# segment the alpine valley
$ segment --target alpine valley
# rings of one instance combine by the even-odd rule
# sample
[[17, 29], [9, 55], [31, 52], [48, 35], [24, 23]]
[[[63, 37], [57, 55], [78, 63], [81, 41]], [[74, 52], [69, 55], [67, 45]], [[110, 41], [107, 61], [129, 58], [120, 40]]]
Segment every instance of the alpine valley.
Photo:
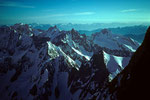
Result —
[[[147, 49], [148, 45], [150, 44], [149, 40], [150, 36], [150, 27], [147, 33], [145, 39], [141, 46], [138, 42], [132, 39], [124, 36], [112, 33], [109, 29], [102, 29], [98, 32], [94, 33], [90, 36], [85, 35], [80, 33], [74, 29], [69, 31], [59, 30], [57, 26], [51, 27], [47, 30], [43, 30], [34, 28], [27, 24], [20, 23], [10, 26], [1, 26], [0, 29], [0, 100], [130, 100], [134, 100], [134, 96], [129, 95], [133, 92], [136, 92], [140, 97], [140, 93], [137, 88], [142, 89], [141, 85], [147, 87], [142, 84], [140, 85], [141, 81], [143, 82], [141, 77], [145, 75], [140, 75], [140, 70], [142, 71], [148, 69], [145, 67], [144, 69], [144, 63], [149, 63], [146, 57], [150, 56], [149, 49]], [[143, 69], [137, 66], [142, 66], [143, 64]]]

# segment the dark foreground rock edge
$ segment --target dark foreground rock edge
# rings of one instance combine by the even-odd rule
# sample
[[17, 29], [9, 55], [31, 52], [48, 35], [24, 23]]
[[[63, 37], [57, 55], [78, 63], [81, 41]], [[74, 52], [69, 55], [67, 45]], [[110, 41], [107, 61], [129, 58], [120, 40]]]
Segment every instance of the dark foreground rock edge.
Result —
[[148, 92], [149, 90], [149, 76], [150, 58], [149, 60], [150, 54], [150, 27], [149, 27], [146, 33], [144, 40], [142, 44], [137, 50], [132, 57], [129, 63], [125, 69], [119, 74], [116, 76], [112, 82], [108, 83], [108, 85], [103, 89], [103, 93], [100, 93], [98, 100], [107, 100], [108, 98], [111, 100], [145, 100], [148, 98], [149, 98]]

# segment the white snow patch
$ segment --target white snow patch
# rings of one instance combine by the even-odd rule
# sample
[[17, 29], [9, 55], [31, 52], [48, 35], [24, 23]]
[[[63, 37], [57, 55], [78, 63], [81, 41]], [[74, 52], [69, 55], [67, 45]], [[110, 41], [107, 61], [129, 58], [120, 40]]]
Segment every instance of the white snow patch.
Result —
[[103, 51], [104, 57], [104, 61], [107, 67], [109, 60], [110, 62], [110, 55]]
[[125, 44], [123, 45], [125, 46], [130, 50], [133, 52], [137, 51], [130, 46]]
[[[61, 54], [69, 61], [72, 66], [76, 65], [76, 62], [69, 57], [69, 56], [64, 53], [60, 47], [58, 47], [58, 49], [60, 53]], [[74, 67], [78, 70], [80, 69], [78, 67]]]
[[18, 31], [14, 30], [15, 33]]
[[129, 63], [130, 57], [124, 57], [111, 55], [103, 51], [104, 55], [104, 59], [106, 66], [106, 67], [110, 73], [109, 77], [109, 81], [111, 81], [119, 72], [120, 74], [120, 70], [121, 72], [127, 65]]
[[123, 69], [122, 63], [123, 57], [115, 56], [113, 56], [115, 60], [122, 69]]
[[32, 28], [29, 28], [30, 31], [32, 31]]
[[89, 62], [90, 58], [90, 57], [81, 53], [81, 52], [76, 49], [72, 47], [73, 50], [80, 55], [85, 57]]

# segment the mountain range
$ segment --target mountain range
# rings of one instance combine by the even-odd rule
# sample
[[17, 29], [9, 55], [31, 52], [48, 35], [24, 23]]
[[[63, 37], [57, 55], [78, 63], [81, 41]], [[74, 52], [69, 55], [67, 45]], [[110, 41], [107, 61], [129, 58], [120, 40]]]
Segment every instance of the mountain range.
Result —
[[[18, 99], [27, 100], [75, 100], [100, 99], [104, 100], [108, 98], [114, 100], [117, 98], [122, 100], [124, 91], [121, 89], [125, 87], [127, 92], [129, 88], [127, 84], [134, 82], [134, 78], [130, 78], [131, 77], [135, 77], [137, 71], [134, 66], [139, 66], [148, 60], [142, 59], [144, 53], [150, 54], [146, 51], [150, 49], [142, 49], [148, 47], [149, 39], [149, 30], [141, 47], [137, 41], [136, 41], [131, 38], [120, 35], [114, 34], [108, 29], [102, 29], [101, 31], [94, 33], [90, 36], [86, 36], [85, 34], [80, 34], [77, 30], [73, 29], [67, 31], [63, 30], [62, 31], [56, 26], [51, 27], [47, 30], [38, 29], [34, 28], [27, 24], [17, 24], [10, 26], [1, 26], [0, 29], [0, 92], [0, 96], [2, 100], [14, 100]], [[124, 82], [128, 75], [127, 73], [132, 74], [129, 77], [129, 82]], [[135, 91], [133, 86], [131, 90]], [[132, 68], [133, 70], [133, 76], [132, 73]], [[138, 46], [140, 48], [137, 50]], [[120, 83], [122, 85], [117, 85]], [[140, 63], [141, 58], [142, 62]]]
[[45, 30], [46, 30], [51, 26], [55, 26], [55, 25], [61, 30], [65, 30], [67, 31], [72, 29], [73, 28], [79, 31], [79, 30], [83, 30], [90, 31], [99, 29], [108, 28], [116, 28], [123, 27], [127, 28], [126, 27], [130, 29], [131, 26], [131, 29], [134, 25], [135, 27], [138, 26], [136, 27], [141, 26], [147, 26], [150, 24], [146, 23], [148, 24], [144, 23], [146, 24], [142, 23], [144, 24], [129, 23], [96, 23], [82, 24], [68, 23], [66, 23], [62, 24], [64, 23], [52, 24], [45, 24], [33, 23], [28, 24], [32, 26], [32, 27], [38, 29], [36, 28], [40, 29], [38, 28]]
[[[72, 29], [73, 28], [77, 30], [80, 34], [84, 34], [88, 36], [92, 35], [94, 33], [101, 31], [101, 30], [106, 28], [112, 32], [114, 34], [124, 35], [124, 36], [132, 38], [137, 41], [141, 43], [142, 43], [143, 40], [147, 29], [148, 27], [148, 25], [144, 24], [146, 25], [136, 25], [121, 23], [101, 23], [85, 24], [75, 24], [70, 23], [66, 24], [56, 24], [57, 27], [61, 30], [63, 30], [67, 31]], [[28, 24], [30, 25], [35, 29], [49, 30], [47, 29], [50, 27], [56, 26], [54, 25], [47, 24], [43, 24], [31, 23], [33, 24]]]
[[[144, 39], [145, 34], [148, 27], [149, 26], [139, 25], [134, 25], [136, 26], [131, 26], [119, 27], [111, 28], [113, 27], [107, 28], [107, 29], [111, 31], [113, 34], [117, 34], [132, 38], [137, 41], [141, 43], [142, 43], [142, 42]], [[86, 30], [79, 30], [79, 33], [84, 34], [86, 34], [88, 36], [92, 35], [93, 33], [98, 32], [104, 28], [98, 28], [98, 29], [90, 31]]]

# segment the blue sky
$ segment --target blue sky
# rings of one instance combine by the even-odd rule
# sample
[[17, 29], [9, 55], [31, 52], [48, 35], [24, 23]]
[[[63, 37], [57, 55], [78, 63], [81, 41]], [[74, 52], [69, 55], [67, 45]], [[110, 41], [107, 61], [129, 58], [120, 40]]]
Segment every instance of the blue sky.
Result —
[[150, 0], [0, 0], [0, 24], [11, 24], [23, 22], [24, 23], [48, 23], [52, 24], [61, 23], [110, 23], [114, 22], [127, 23], [141, 23], [150, 22], [150, 8], [149, 3], [150, 5]]

